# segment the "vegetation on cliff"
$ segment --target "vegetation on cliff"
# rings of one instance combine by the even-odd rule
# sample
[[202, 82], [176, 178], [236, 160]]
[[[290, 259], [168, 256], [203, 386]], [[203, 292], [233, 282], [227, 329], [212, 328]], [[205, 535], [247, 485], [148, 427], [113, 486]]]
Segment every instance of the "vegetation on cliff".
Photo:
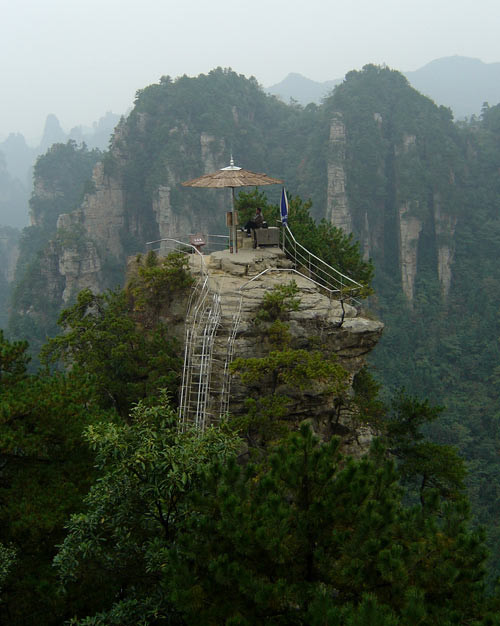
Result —
[[94, 457], [81, 435], [91, 425], [125, 423], [134, 404], [141, 400], [153, 404], [169, 390], [173, 398], [177, 389], [181, 364], [178, 344], [158, 318], [155, 306], [150, 306], [152, 284], [163, 284], [163, 298], [174, 298], [192, 279], [175, 256], [161, 265], [151, 258], [143, 264], [130, 289], [94, 295], [87, 290], [79, 294], [76, 304], [62, 313], [60, 321], [66, 333], [46, 344], [43, 352], [45, 361], [52, 362], [62, 359], [68, 366], [65, 371], [50, 372], [47, 367], [29, 375], [27, 368], [30, 359], [25, 341], [8, 342], [0, 330], [0, 556], [0, 582], [9, 569], [11, 573], [3, 588], [0, 622], [12, 624], [60, 624], [75, 612], [86, 611], [90, 601], [87, 596], [95, 583], [92, 576], [82, 582], [82, 588], [64, 598], [58, 594], [58, 584], [52, 560], [64, 535], [64, 525], [70, 514], [81, 507], [82, 499], [94, 478]]
[[[411, 393], [445, 406], [440, 420], [430, 427], [434, 441], [456, 446], [469, 465], [467, 484], [476, 518], [486, 526], [493, 555], [492, 572], [500, 572], [498, 486], [500, 482], [500, 468], [497, 451], [500, 444], [497, 425], [498, 399], [496, 390], [500, 358], [498, 313], [500, 276], [498, 263], [500, 228], [498, 217], [500, 150], [500, 106], [484, 107], [481, 118], [465, 124], [454, 125], [447, 109], [439, 108], [409, 87], [402, 76], [390, 70], [371, 66], [350, 74], [325, 105], [343, 114], [347, 130], [346, 165], [347, 189], [355, 230], [359, 237], [365, 238], [364, 219], [379, 241], [371, 235], [370, 252], [377, 270], [374, 285], [377, 295], [374, 306], [386, 325], [384, 336], [371, 359], [386, 389], [393, 392], [403, 385]], [[414, 253], [414, 280], [412, 300], [402, 293], [402, 276], [411, 266]], [[409, 215], [418, 229], [410, 250], [403, 248], [405, 220]]]
[[[427, 449], [433, 456], [419, 464], [426, 443], [420, 426], [438, 415], [429, 405], [400, 397], [391, 411], [377, 398], [377, 387], [366, 374], [358, 376], [352, 407], [359, 407], [360, 418], [377, 426], [383, 438], [367, 457], [358, 461], [342, 457], [337, 439], [320, 443], [306, 423], [298, 430], [272, 428], [272, 421], [287, 416], [256, 406], [250, 423], [229, 420], [204, 432], [179, 431], [172, 403], [176, 395], [175, 348], [156, 306], [158, 300], [166, 306], [191, 282], [179, 255], [160, 263], [152, 254], [142, 261], [127, 290], [95, 296], [85, 290], [61, 317], [66, 333], [48, 344], [43, 357], [63, 357], [72, 368], [65, 372], [27, 374], [26, 342], [10, 343], [0, 335], [0, 452], [2, 456], [0, 528], [0, 575], [5, 578], [0, 614], [7, 623], [59, 624], [68, 619], [75, 624], [125, 624], [274, 623], [292, 624], [409, 623], [417, 619], [423, 623], [450, 624], [488, 623], [494, 601], [486, 596], [484, 567], [486, 553], [481, 533], [471, 530], [461, 484], [460, 462], [455, 455], [456, 473], [449, 475], [450, 450], [436, 446]], [[319, 384], [346, 402], [346, 372], [331, 358], [327, 363], [321, 353], [290, 349], [287, 319], [298, 303], [293, 283], [269, 292], [255, 316], [270, 350], [267, 364], [254, 370], [260, 375], [282, 376], [286, 384], [312, 387]], [[242, 462], [256, 426], [270, 436], [259, 439], [254, 463]], [[253, 377], [253, 359], [234, 363], [235, 372]], [[286, 410], [279, 388], [269, 394]], [[398, 458], [402, 474], [397, 471], [391, 456]], [[418, 485], [420, 498], [414, 499], [413, 485]], [[170, 394], [159, 387], [170, 383]], [[384, 453], [384, 439], [392, 452]]]
[[378, 449], [360, 462], [341, 458], [337, 440], [320, 444], [307, 425], [281, 439], [259, 463], [242, 466], [237, 459], [238, 439], [223, 429], [210, 429], [202, 436], [189, 432], [179, 434], [168, 406], [136, 407], [129, 426], [89, 429], [86, 436], [96, 450], [101, 476], [87, 497], [85, 512], [72, 517], [68, 534], [55, 561], [68, 589], [93, 572], [107, 588], [108, 599], [96, 615], [73, 622], [81, 624], [322, 624], [454, 624], [485, 623], [489, 612], [484, 591], [484, 548], [480, 535], [467, 528], [467, 506], [433, 498], [425, 508], [403, 506], [395, 468]]
[[[500, 231], [498, 216], [500, 106], [485, 107], [481, 117], [468, 124], [454, 124], [449, 111], [415, 92], [401, 75], [386, 68], [370, 66], [351, 74], [321, 106], [288, 106], [262, 94], [256, 82], [220, 69], [198, 78], [168, 79], [138, 92], [135, 109], [116, 134], [113, 152], [105, 157], [106, 171], [127, 181], [128, 251], [157, 226], [151, 204], [155, 188], [160, 184], [169, 187], [173, 210], [185, 206], [188, 192], [194, 215], [204, 215], [207, 196], [181, 190], [177, 183], [200, 173], [206, 164], [226, 164], [231, 148], [235, 156], [248, 155], [243, 165], [284, 178], [290, 191], [312, 199], [314, 218], [324, 217], [329, 197], [329, 166], [341, 164], [345, 171], [346, 197], [355, 236], [374, 261], [376, 298], [370, 304], [386, 324], [385, 336], [372, 360], [389, 396], [403, 386], [411, 393], [446, 407], [438, 420], [425, 419], [424, 431], [432, 435], [433, 444], [456, 446], [468, 462], [467, 484], [475, 517], [485, 525], [495, 553], [491, 571], [500, 572], [498, 489], [500, 482], [497, 387], [499, 372], [498, 320], [500, 275], [497, 262]], [[49, 257], [19, 273], [12, 330], [18, 338], [29, 336], [41, 343], [54, 332], [58, 306], [48, 290], [49, 258], [56, 264], [58, 257]], [[400, 468], [403, 473], [418, 467], [422, 473], [411, 481], [411, 500], [429, 500], [424, 491], [432, 484], [448, 497], [457, 493], [464, 472], [454, 457], [442, 462], [453, 484], [429, 483], [426, 472], [435, 452], [431, 445], [396, 444], [389, 440], [387, 445], [398, 455], [411, 452], [414, 457]], [[330, 224], [314, 225], [306, 218], [300, 235], [336, 266], [369, 282], [374, 268], [357, 257], [358, 245], [344, 238], [345, 252], [354, 252], [353, 260], [343, 268], [334, 248], [322, 242], [322, 234], [339, 235]], [[365, 379], [357, 396], [361, 408], [379, 419], [392, 410], [397, 417], [399, 409], [384, 409], [362, 391], [371, 384]], [[345, 145], [341, 150], [329, 141], [332, 116], [345, 124]], [[32, 251], [38, 250], [38, 230], [27, 230], [21, 263], [26, 264]], [[66, 210], [76, 207], [70, 197], [77, 187], [84, 188], [83, 179], [68, 192]], [[59, 210], [49, 208], [51, 225]], [[450, 448], [440, 448], [444, 460]], [[276, 199], [270, 190], [269, 205]], [[300, 232], [300, 220], [292, 227]]]
[[[354, 239], [353, 233], [347, 233], [329, 223], [324, 218], [317, 223], [312, 216], [313, 209], [312, 200], [305, 201], [297, 195], [289, 199], [289, 225], [297, 241], [307, 249], [325, 262], [363, 285], [365, 289], [360, 297], [365, 297], [371, 293], [371, 286], [374, 276], [374, 266], [370, 259], [363, 258], [359, 242]], [[244, 223], [254, 215], [256, 206], [261, 208], [268, 224], [275, 224], [280, 218], [280, 210], [279, 205], [271, 203], [263, 192], [256, 190], [248, 193], [240, 192], [237, 197], [236, 207], [240, 213], [240, 222]]]
[[[43, 155], [38, 158], [34, 170], [34, 189], [30, 202], [32, 225], [23, 229], [19, 244], [19, 257], [10, 308], [11, 312], [8, 326], [10, 335], [17, 338], [28, 338], [35, 358], [44, 341], [57, 333], [57, 320], [63, 288], [57, 271], [60, 243], [56, 239], [56, 223], [60, 214], [69, 213], [79, 207], [86, 192], [91, 190], [91, 176], [93, 168], [101, 156], [101, 152], [95, 149], [89, 151], [85, 145], [79, 146], [72, 140], [65, 144], [55, 144]], [[83, 239], [81, 231], [75, 230], [71, 235], [72, 246]]]
[[12, 274], [15, 267], [15, 262], [18, 244], [21, 233], [19, 230], [6, 226], [0, 226], [0, 321], [0, 328], [5, 328], [7, 327], [12, 284]]

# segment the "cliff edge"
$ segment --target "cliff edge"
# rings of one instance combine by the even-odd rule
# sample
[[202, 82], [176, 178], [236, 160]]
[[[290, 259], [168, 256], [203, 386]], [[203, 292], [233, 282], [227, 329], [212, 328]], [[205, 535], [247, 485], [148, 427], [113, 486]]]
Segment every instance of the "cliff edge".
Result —
[[[309, 419], [315, 431], [325, 440], [336, 434], [341, 436], [345, 453], [359, 455], [367, 450], [373, 435], [369, 425], [361, 423], [347, 399], [353, 395], [352, 384], [354, 377], [364, 365], [366, 357], [376, 345], [384, 327], [380, 321], [367, 318], [354, 306], [331, 297], [314, 281], [294, 268], [280, 248], [241, 250], [237, 255], [222, 250], [205, 256], [189, 255], [189, 266], [195, 277], [206, 283], [207, 290], [203, 296], [195, 293], [199, 286], [194, 287], [188, 312], [182, 321], [179, 315], [179, 302], [173, 303], [177, 311], [164, 311], [170, 324], [177, 319], [177, 334], [184, 334], [186, 353], [183, 389], [187, 422], [198, 423], [200, 414], [206, 409], [208, 422], [217, 421], [226, 410], [231, 419], [243, 416], [248, 410], [248, 400], [278, 395], [286, 398], [286, 426], [294, 428], [305, 419]], [[288, 285], [293, 282], [298, 306], [287, 314], [288, 350], [319, 354], [325, 361], [338, 363], [343, 370], [345, 385], [342, 402], [326, 381], [304, 386], [288, 384], [259, 371], [250, 385], [233, 371], [229, 364], [237, 359], [263, 359], [274, 350], [264, 326], [257, 319], [265, 297], [280, 285]], [[200, 301], [213, 303], [207, 307], [197, 306]], [[202, 352], [210, 356], [203, 362]]]

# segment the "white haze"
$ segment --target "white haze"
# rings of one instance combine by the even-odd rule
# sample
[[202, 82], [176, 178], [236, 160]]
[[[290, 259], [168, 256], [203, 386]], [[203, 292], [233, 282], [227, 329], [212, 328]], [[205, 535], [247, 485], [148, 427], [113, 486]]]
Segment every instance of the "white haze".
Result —
[[223, 2], [219, 0], [141, 0], [0, 0], [0, 61], [2, 86], [0, 100], [0, 139], [13, 131], [22, 132], [32, 144], [39, 139], [47, 113], [55, 113], [66, 131], [78, 124], [89, 125], [107, 111], [123, 113], [132, 106], [136, 90], [159, 80], [162, 75], [178, 76], [205, 73], [217, 66], [228, 67], [247, 76], [254, 75], [263, 86], [280, 82], [289, 72], [298, 72], [318, 82], [341, 77], [348, 71], [368, 63], [385, 64], [403, 71], [414, 70], [439, 57], [455, 55], [476, 57], [487, 63], [500, 61], [498, 26], [500, 22], [500, 3], [496, 0], [341, 0], [235, 0]]

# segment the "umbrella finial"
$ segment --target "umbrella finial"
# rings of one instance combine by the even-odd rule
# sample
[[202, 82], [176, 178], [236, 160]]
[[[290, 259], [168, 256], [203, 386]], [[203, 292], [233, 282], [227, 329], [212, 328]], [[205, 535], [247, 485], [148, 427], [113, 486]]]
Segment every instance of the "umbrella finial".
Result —
[[241, 170], [241, 168], [234, 165], [234, 161], [232, 153], [231, 154], [230, 161], [230, 165], [226, 167], [221, 169], [221, 171], [228, 170]]

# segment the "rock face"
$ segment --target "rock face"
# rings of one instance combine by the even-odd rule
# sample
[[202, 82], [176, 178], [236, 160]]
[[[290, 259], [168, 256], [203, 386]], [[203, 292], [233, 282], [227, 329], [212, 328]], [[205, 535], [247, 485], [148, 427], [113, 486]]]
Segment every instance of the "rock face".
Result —
[[[104, 163], [100, 162], [94, 167], [90, 188], [79, 208], [70, 213], [61, 213], [57, 219], [57, 233], [42, 255], [41, 265], [45, 266], [44, 275], [56, 309], [67, 306], [76, 293], [85, 288], [98, 292], [115, 285], [130, 251], [144, 252], [146, 241], [174, 237], [187, 241], [189, 232], [217, 232], [216, 218], [224, 215], [224, 205], [230, 198], [229, 193], [218, 192], [210, 197], [209, 209], [203, 216], [195, 215], [189, 206], [188, 191], [181, 206], [172, 199], [172, 190], [178, 187], [182, 179], [166, 166], [166, 175], [169, 185], [159, 185], [153, 190], [149, 203], [141, 196], [142, 211], [137, 208], [138, 199], [130, 190], [124, 172], [127, 166], [127, 131], [121, 123], [116, 130], [111, 150], [116, 165], [108, 172]], [[202, 132], [199, 139], [199, 151], [205, 172], [223, 166], [223, 143]], [[43, 179], [36, 179], [34, 193], [40, 201], [57, 201], [54, 190], [46, 190]], [[32, 211], [32, 224], [43, 227], [44, 214]], [[148, 122], [148, 115], [140, 114], [137, 124], [144, 133]], [[209, 196], [209, 190], [202, 190]]]
[[99, 291], [105, 286], [101, 271], [102, 267], [101, 259], [96, 245], [92, 239], [86, 237], [74, 241], [71, 237], [65, 242], [61, 235], [65, 233], [77, 232], [80, 225], [81, 215], [79, 211], [72, 214], [63, 214], [59, 216], [57, 224], [59, 238], [51, 246], [57, 250], [58, 261], [56, 273], [62, 285], [60, 300], [63, 305], [67, 305], [73, 296], [83, 289], [88, 288], [95, 292]]
[[417, 250], [419, 238], [422, 228], [422, 221], [415, 216], [410, 214], [408, 206], [402, 206], [399, 210], [400, 244], [400, 254], [402, 289], [410, 303], [413, 299], [414, 293], [414, 287], [417, 269]]
[[18, 235], [17, 231], [6, 229], [0, 230], [0, 273], [6, 283], [11, 283], [14, 279], [14, 273], [19, 253], [18, 242]]
[[121, 179], [105, 175], [103, 163], [98, 163], [94, 169], [93, 178], [94, 192], [86, 195], [81, 207], [76, 216], [80, 219], [88, 237], [102, 249], [116, 257], [121, 257], [124, 253], [121, 235], [126, 226], [125, 196]]
[[[372, 257], [378, 276], [390, 277], [383, 283], [402, 290], [410, 304], [423, 281], [418, 280], [420, 269], [439, 279], [445, 297], [453, 280], [454, 236], [459, 211], [461, 171], [451, 120], [443, 119], [443, 112], [406, 85], [403, 77], [384, 69], [371, 68], [350, 77], [319, 107], [300, 113], [264, 96], [253, 82], [219, 70], [211, 78], [183, 79], [174, 84], [167, 77], [141, 93], [131, 114], [116, 127], [109, 152], [95, 168], [83, 199], [70, 214], [67, 203], [58, 222], [57, 246], [50, 249], [50, 254], [58, 253], [57, 274], [49, 280], [62, 285], [60, 300], [51, 304], [54, 311], [67, 304], [76, 291], [87, 286], [96, 292], [121, 282], [127, 256], [144, 252], [147, 243], [173, 237], [187, 242], [189, 233], [225, 234], [224, 216], [231, 203], [229, 190], [189, 189], [181, 186], [181, 182], [227, 165], [233, 147], [243, 166], [285, 178], [291, 192], [313, 200], [315, 217], [324, 219], [350, 233], [361, 243], [364, 258]], [[31, 214], [35, 224], [41, 227], [50, 219], [42, 214], [46, 205], [58, 204], [60, 189], [38, 180], [34, 191], [40, 210]], [[210, 107], [202, 98], [211, 92]], [[380, 280], [377, 292], [385, 297]], [[251, 153], [254, 162], [242, 162]], [[427, 250], [429, 259], [423, 258], [422, 249]], [[211, 93], [217, 86], [217, 97]]]
[[[296, 281], [300, 302], [299, 309], [290, 313], [288, 324], [291, 335], [291, 347], [295, 349], [319, 350], [327, 357], [335, 355], [339, 363], [348, 373], [349, 386], [354, 376], [362, 367], [368, 354], [375, 346], [383, 330], [383, 323], [363, 317], [353, 306], [344, 303], [344, 313], [340, 301], [329, 298], [308, 278], [292, 270], [290, 262], [278, 247], [260, 250], [243, 250], [233, 255], [226, 251], [213, 253], [203, 258], [212, 292], [220, 296], [221, 316], [213, 346], [209, 404], [212, 415], [217, 418], [221, 392], [225, 384], [224, 371], [231, 334], [234, 333], [233, 358], [265, 357], [271, 348], [263, 336], [262, 329], [254, 320], [265, 294], [276, 286]], [[287, 410], [292, 428], [305, 419], [310, 420], [316, 432], [325, 438], [340, 434], [345, 450], [350, 454], [363, 454], [373, 436], [368, 426], [360, 424], [347, 405], [339, 408], [335, 396], [319, 384], [305, 390], [291, 389], [284, 386], [276, 391], [289, 397]], [[269, 393], [261, 382], [255, 389], [243, 385], [236, 374], [230, 377], [229, 413], [237, 417], [245, 412], [244, 402], [248, 396]], [[200, 257], [194, 255], [190, 258], [194, 273], [200, 272]], [[239, 323], [234, 325], [235, 316], [240, 316]]]
[[[359, 187], [364, 183], [359, 178], [359, 161], [353, 176], [348, 163], [353, 160], [353, 149], [348, 143], [349, 130], [346, 126], [343, 111], [331, 111], [330, 130], [327, 154], [327, 177], [326, 220], [348, 233], [354, 232], [361, 244], [365, 258], [373, 258], [377, 266], [398, 274], [402, 290], [411, 306], [415, 293], [415, 282], [419, 266], [419, 248], [424, 236], [428, 247], [431, 233], [436, 259], [436, 272], [441, 285], [443, 296], [447, 296], [451, 284], [454, 255], [454, 237], [457, 223], [456, 180], [452, 168], [447, 176], [442, 175], [429, 189], [424, 188], [428, 183], [418, 180], [422, 167], [422, 138], [412, 133], [404, 132], [396, 138], [384, 125], [384, 118], [376, 111], [367, 119], [366, 124], [371, 125], [372, 143], [371, 152], [366, 155], [361, 152], [358, 156], [359, 160], [365, 160], [365, 176], [373, 182], [373, 197], [370, 201], [365, 197], [359, 207], [348, 192], [350, 182], [351, 194], [359, 201]], [[372, 146], [377, 146], [377, 153]], [[387, 260], [392, 254], [392, 261]], [[350, 175], [358, 180], [353, 181]]]
[[444, 296], [448, 295], [450, 287], [455, 248], [454, 243], [454, 238], [457, 222], [457, 216], [443, 211], [438, 194], [434, 200], [435, 212], [434, 210], [435, 230], [436, 236], [438, 243], [437, 249], [438, 255], [438, 273]]
[[326, 219], [339, 228], [341, 228], [348, 233], [352, 231], [352, 220], [347, 201], [346, 186], [346, 177], [344, 165], [345, 160], [346, 140], [346, 131], [341, 113], [335, 113], [332, 117], [330, 126], [329, 147], [329, 159], [327, 167], [327, 200]]

